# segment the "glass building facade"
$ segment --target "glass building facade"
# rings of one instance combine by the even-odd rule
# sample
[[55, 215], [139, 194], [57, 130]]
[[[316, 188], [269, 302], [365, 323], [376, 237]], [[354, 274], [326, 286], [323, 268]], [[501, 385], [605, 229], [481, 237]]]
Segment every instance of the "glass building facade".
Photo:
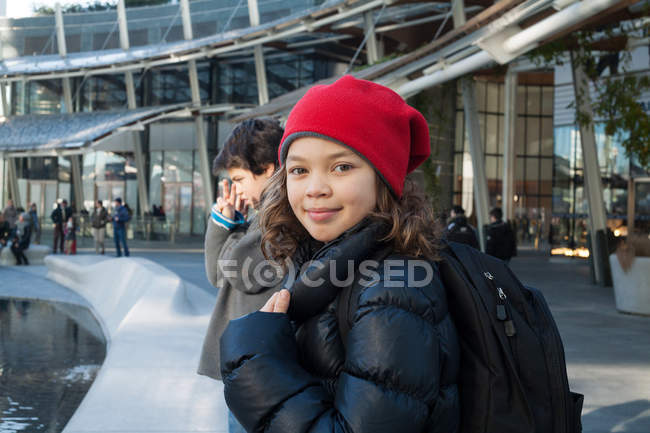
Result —
[[[515, 131], [515, 219], [519, 244], [538, 246], [548, 238], [552, 210], [553, 154], [553, 85], [522, 84], [517, 87], [517, 115]], [[477, 106], [481, 131], [481, 141], [483, 146], [490, 207], [502, 207], [503, 155], [504, 89], [503, 82], [483, 80], [477, 80], [475, 84]], [[459, 85], [457, 100], [453, 203], [463, 206], [470, 218], [474, 213], [473, 174], [461, 91]]]
[[[575, 125], [556, 126], [554, 133], [555, 151], [554, 165], [552, 230], [553, 245], [573, 248], [588, 246], [588, 204], [585, 190], [582, 151], [579, 130]], [[643, 183], [635, 187], [637, 191], [634, 204], [630, 209], [629, 190], [631, 178], [642, 179], [650, 175], [635, 160], [627, 157], [619, 138], [606, 135], [603, 123], [595, 123], [595, 128], [598, 157], [608, 227], [615, 236], [625, 236], [629, 225], [628, 212], [632, 209], [635, 220], [634, 225], [637, 230], [650, 233], [650, 210], [647, 205], [649, 197], [645, 189], [649, 183]]]
[[[135, 235], [139, 231], [153, 237], [168, 238], [173, 235], [202, 235], [205, 229], [206, 205], [203, 195], [194, 125], [187, 121], [168, 120], [151, 124], [139, 135], [145, 151], [147, 188], [151, 208], [144, 212], [159, 215], [146, 227], [134, 224]], [[18, 182], [22, 200], [26, 203], [36, 203], [42, 218], [47, 222], [54, 200], [64, 198], [75, 205], [77, 211], [92, 211], [94, 201], [101, 200], [110, 208], [114, 199], [120, 197], [130, 206], [135, 216], [139, 215], [137, 172], [133, 151], [119, 151], [123, 143], [116, 143], [116, 149], [84, 154], [82, 163], [83, 203], [77, 203], [71, 183], [71, 163], [69, 157], [34, 157], [18, 159]], [[254, 65], [251, 56], [232, 57], [226, 61], [208, 60], [197, 62], [201, 101], [205, 105], [231, 103], [254, 106], [258, 103], [257, 84]], [[332, 75], [338, 62], [306, 50], [296, 53], [278, 53], [267, 56], [266, 65], [270, 98], [275, 97]], [[189, 102], [191, 97], [187, 64], [150, 69], [145, 73], [134, 74], [137, 106], [157, 106]], [[127, 108], [124, 74], [113, 74], [71, 79], [74, 112], [122, 110]], [[15, 82], [10, 86], [11, 115], [59, 113], [65, 111], [61, 80]], [[218, 152], [218, 147], [232, 127], [229, 122], [216, 116], [207, 116], [205, 121], [210, 161]]]

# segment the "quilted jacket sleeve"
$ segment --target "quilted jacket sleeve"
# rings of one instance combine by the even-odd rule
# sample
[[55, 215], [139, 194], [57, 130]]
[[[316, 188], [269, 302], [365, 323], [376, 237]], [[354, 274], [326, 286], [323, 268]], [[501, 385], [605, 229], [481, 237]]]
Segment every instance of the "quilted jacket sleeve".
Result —
[[[436, 307], [421, 289], [401, 288], [387, 288], [381, 281], [361, 293], [349, 334], [345, 364], [338, 381], [334, 399], [325, 391], [320, 380], [300, 366], [294, 331], [287, 315], [257, 312], [232, 322], [222, 337], [221, 365], [225, 388], [225, 396], [229, 407], [249, 432], [285, 433], [290, 432], [402, 433], [421, 432], [437, 411], [434, 404], [439, 396], [441, 371], [439, 329], [441, 318], [437, 317]], [[439, 431], [455, 431], [453, 427]]]

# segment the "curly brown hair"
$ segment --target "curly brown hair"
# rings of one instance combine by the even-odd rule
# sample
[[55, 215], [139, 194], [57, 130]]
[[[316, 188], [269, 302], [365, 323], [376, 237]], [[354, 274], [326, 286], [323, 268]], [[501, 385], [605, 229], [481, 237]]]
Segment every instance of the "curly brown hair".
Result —
[[[368, 216], [371, 221], [380, 223], [386, 228], [385, 235], [380, 241], [392, 243], [395, 252], [403, 255], [435, 261], [439, 260], [439, 251], [441, 247], [441, 227], [434, 215], [433, 208], [419, 187], [410, 178], [406, 179], [402, 197], [397, 200], [384, 182], [377, 175], [377, 189], [378, 193], [376, 210]], [[278, 263], [286, 263], [286, 259], [291, 259], [298, 249], [310, 236], [292, 211], [287, 194], [287, 172], [282, 166], [270, 179], [262, 194], [259, 225], [262, 231], [261, 244], [265, 257]]]

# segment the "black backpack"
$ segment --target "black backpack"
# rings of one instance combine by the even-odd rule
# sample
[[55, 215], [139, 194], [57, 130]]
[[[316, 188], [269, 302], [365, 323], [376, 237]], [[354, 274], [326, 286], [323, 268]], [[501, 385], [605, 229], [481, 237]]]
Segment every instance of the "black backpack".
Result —
[[464, 245], [451, 242], [442, 252], [443, 260], [440, 264], [441, 277], [446, 289], [450, 312], [457, 327], [461, 346], [461, 363], [459, 380], [461, 404], [461, 433], [581, 433], [581, 415], [583, 396], [569, 391], [563, 345], [556, 325], [542, 293], [535, 289], [523, 285], [504, 262]]
[[[461, 361], [459, 377], [459, 388], [461, 408], [461, 433], [581, 433], [582, 395], [570, 392], [562, 342], [556, 325], [543, 295], [536, 289], [523, 286], [504, 262], [463, 244], [450, 242], [441, 253], [443, 259], [439, 265], [442, 280], [446, 288], [449, 310], [458, 331], [461, 348]], [[347, 289], [340, 295], [338, 306], [338, 323], [345, 344], [350, 324], [342, 312], [348, 313], [352, 289]]]

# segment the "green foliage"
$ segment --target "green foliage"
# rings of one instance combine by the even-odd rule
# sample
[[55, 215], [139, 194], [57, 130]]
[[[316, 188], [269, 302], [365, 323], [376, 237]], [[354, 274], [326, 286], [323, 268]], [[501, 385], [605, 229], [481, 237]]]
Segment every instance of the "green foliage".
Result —
[[[451, 126], [450, 122], [441, 106], [440, 101], [435, 101], [430, 92], [421, 92], [409, 99], [409, 104], [422, 113], [429, 122], [431, 142], [431, 155], [420, 167], [424, 175], [424, 191], [427, 196], [435, 206], [443, 192], [439, 177], [438, 166], [435, 162], [436, 157], [440, 155], [440, 145], [445, 145], [435, 138], [446, 135]], [[434, 119], [434, 123], [430, 122]]]
[[[604, 53], [595, 49], [600, 41], [613, 40], [617, 39], [622, 46], [627, 46], [627, 35], [634, 31], [625, 23], [617, 23], [604, 28], [575, 32], [569, 37], [552, 42], [536, 49], [528, 55], [529, 59], [539, 66], [551, 64], [563, 65], [567, 60], [570, 53], [574, 63], [581, 65], [588, 78], [594, 85], [595, 92], [592, 106], [594, 117], [604, 119], [606, 134], [614, 137], [621, 141], [628, 157], [636, 157], [642, 167], [650, 170], [650, 117], [644, 110], [639, 101], [642, 93], [650, 89], [650, 78], [646, 76], [639, 76], [629, 73], [628, 69], [631, 59], [631, 52], [626, 49], [613, 53], [618, 56], [617, 63], [619, 69], [616, 73], [610, 70], [610, 75], [604, 77], [600, 75], [604, 72], [603, 60], [607, 54], [612, 56], [611, 52]], [[592, 117], [587, 113], [576, 109], [576, 121], [581, 126], [589, 126], [592, 122]], [[568, 106], [577, 107], [585, 96], [579, 91], [576, 100]]]
[[603, 87], [599, 91], [601, 97], [594, 103], [594, 114], [605, 119], [605, 133], [620, 140], [628, 156], [636, 156], [640, 165], [646, 169], [650, 168], [650, 117], [639, 103], [638, 96], [644, 91], [650, 88], [650, 76], [639, 76], [629, 75], [621, 78], [605, 80]]
[[[69, 4], [64, 4], [61, 8], [63, 13], [72, 13], [93, 12], [109, 10], [113, 10], [117, 8], [117, 1], [105, 1], [96, 0], [94, 3], [78, 4], [73, 3]], [[171, 2], [171, 0], [125, 0], [125, 7], [130, 7], [149, 6], [167, 4]], [[56, 10], [52, 7], [43, 5], [35, 5], [33, 10], [35, 14], [41, 16], [54, 15]]]

